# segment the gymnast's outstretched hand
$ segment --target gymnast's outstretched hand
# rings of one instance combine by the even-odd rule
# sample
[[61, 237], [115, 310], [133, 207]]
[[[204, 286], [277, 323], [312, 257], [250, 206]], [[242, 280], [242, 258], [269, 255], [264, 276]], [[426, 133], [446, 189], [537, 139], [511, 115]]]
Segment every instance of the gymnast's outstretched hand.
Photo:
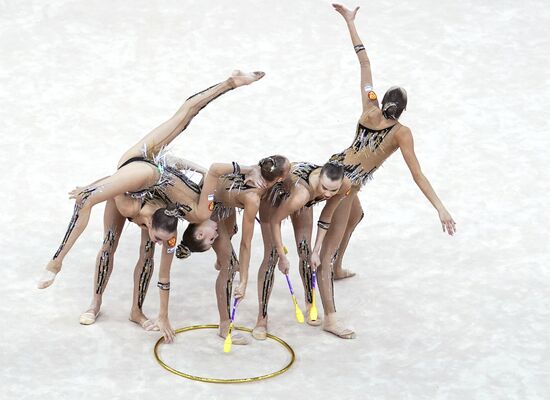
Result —
[[440, 221], [441, 221], [443, 232], [447, 232], [449, 235], [453, 236], [456, 231], [456, 224], [449, 212], [445, 209], [443, 209], [438, 212]]
[[155, 324], [159, 329], [161, 334], [163, 335], [165, 343], [171, 343], [174, 341], [175, 337], [175, 331], [173, 330], [167, 317], [159, 317], [155, 323]]
[[334, 3], [332, 5], [336, 11], [342, 15], [346, 21], [353, 21], [360, 7], [358, 6], [352, 11], [344, 7], [343, 5]]

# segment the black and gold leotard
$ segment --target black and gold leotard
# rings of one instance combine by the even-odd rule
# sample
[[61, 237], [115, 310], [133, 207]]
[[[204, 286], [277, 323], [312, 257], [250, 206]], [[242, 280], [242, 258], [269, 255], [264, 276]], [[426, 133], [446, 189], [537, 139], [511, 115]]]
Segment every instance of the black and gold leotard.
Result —
[[200, 196], [202, 183], [198, 184], [193, 181], [184, 173], [173, 166], [167, 164], [164, 156], [158, 157], [158, 156], [153, 159], [145, 156], [139, 156], [130, 158], [120, 165], [119, 169], [133, 162], [145, 162], [154, 166], [159, 171], [159, 178], [156, 183], [146, 188], [136, 191], [132, 191], [125, 193], [131, 197], [142, 201], [141, 208], [148, 201], [158, 200], [162, 201], [165, 205], [172, 204], [176, 204], [177, 208], [176, 216], [183, 220], [187, 214], [193, 210], [189, 205], [178, 202], [174, 202], [167, 194], [167, 188], [175, 185], [176, 179], [184, 184], [188, 188]]
[[[245, 183], [245, 174], [241, 173], [239, 164], [233, 161], [233, 172], [228, 174], [223, 175], [219, 178], [223, 183], [226, 192], [239, 193], [243, 191], [256, 189], [256, 187]], [[211, 219], [215, 221], [221, 221], [227, 218], [235, 212], [235, 206], [229, 206], [223, 201], [215, 201]], [[220, 198], [226, 198], [224, 194]]]
[[345, 175], [351, 180], [354, 185], [364, 185], [368, 180], [372, 179], [373, 174], [376, 170], [395, 149], [390, 149], [389, 153], [385, 147], [399, 126], [399, 122], [393, 125], [384, 129], [376, 130], [368, 128], [359, 123], [358, 124], [355, 137], [350, 147], [340, 153], [335, 154], [331, 156], [330, 161], [336, 161], [344, 164], [345, 171]]
[[[312, 172], [317, 169], [321, 168], [321, 166], [312, 163], [306, 162], [291, 163], [291, 175], [298, 178], [295, 184], [302, 183], [311, 193], [313, 189], [311, 186], [309, 179]], [[303, 207], [310, 207], [321, 202], [325, 200], [324, 198], [314, 198], [306, 203]]]
[[[290, 192], [292, 185], [303, 184], [310, 193], [311, 193], [313, 189], [309, 181], [311, 173], [317, 169], [322, 168], [319, 165], [308, 162], [296, 162], [291, 163], [290, 178], [290, 184], [287, 182], [274, 185], [269, 194], [269, 199], [274, 206], [278, 206], [283, 201], [290, 196]], [[324, 198], [316, 198], [307, 202], [303, 207], [310, 207], [324, 200]]]

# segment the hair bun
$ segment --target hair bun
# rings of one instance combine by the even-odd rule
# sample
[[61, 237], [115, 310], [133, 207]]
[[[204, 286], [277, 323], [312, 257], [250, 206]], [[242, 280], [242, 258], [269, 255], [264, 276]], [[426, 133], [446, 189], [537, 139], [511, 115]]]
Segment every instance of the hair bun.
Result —
[[171, 217], [178, 217], [178, 210], [176, 209], [170, 209], [166, 208], [164, 212], [165, 215]]
[[388, 119], [397, 119], [396, 115], [398, 108], [398, 104], [395, 102], [387, 102], [383, 107], [382, 111], [385, 118]]
[[393, 86], [387, 90], [382, 100], [382, 113], [386, 119], [391, 119], [398, 120], [402, 113], [406, 109], [407, 103], [407, 95], [406, 90], [402, 88], [397, 86]]
[[275, 159], [272, 157], [265, 157], [267, 158], [263, 158], [259, 163], [259, 166], [263, 169], [270, 171], [268, 172], [273, 172], [277, 165]]
[[263, 178], [267, 180], [268, 182], [272, 182], [279, 177], [285, 174], [285, 168], [288, 163], [286, 157], [278, 155], [274, 155], [267, 157], [261, 159], [258, 164], [260, 167], [261, 174]]
[[184, 218], [187, 212], [191, 211], [191, 208], [183, 204], [177, 202], [175, 203], [171, 203], [166, 206], [164, 210], [164, 214], [170, 217], [174, 217], [178, 219], [186, 219]]

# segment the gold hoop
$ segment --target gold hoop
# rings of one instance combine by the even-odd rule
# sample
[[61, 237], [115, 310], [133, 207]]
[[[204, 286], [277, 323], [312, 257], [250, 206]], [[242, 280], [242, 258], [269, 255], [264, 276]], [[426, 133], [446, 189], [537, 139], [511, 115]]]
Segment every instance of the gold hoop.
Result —
[[[278, 337], [267, 333], [267, 337], [279, 343], [288, 350], [291, 356], [291, 360], [286, 366], [279, 370], [269, 374], [253, 377], [246, 378], [228, 379], [211, 378], [196, 376], [179, 371], [169, 366], [162, 361], [158, 354], [158, 348], [160, 344], [164, 342], [164, 337], [161, 337], [156, 343], [154, 347], [154, 355], [157, 362], [165, 369], [172, 373], [185, 378], [197, 381], [212, 383], [243, 383], [268, 379], [284, 373], [291, 367], [295, 360], [295, 354], [290, 345]], [[211, 325], [198, 325], [181, 328], [175, 331], [176, 334], [187, 331], [203, 329], [215, 329], [219, 328], [219, 325], [209, 324]], [[233, 329], [246, 332], [252, 332], [252, 329], [240, 326], [242, 327], [234, 327]]]

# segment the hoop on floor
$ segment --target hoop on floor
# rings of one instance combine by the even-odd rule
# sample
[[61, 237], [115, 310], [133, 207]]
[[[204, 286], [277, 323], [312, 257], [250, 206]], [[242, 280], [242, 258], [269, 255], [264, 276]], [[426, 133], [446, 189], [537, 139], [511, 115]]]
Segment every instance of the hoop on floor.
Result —
[[[268, 333], [266, 337], [277, 342], [287, 349], [291, 356], [291, 360], [286, 366], [279, 370], [271, 373], [259, 376], [245, 378], [225, 379], [196, 376], [177, 370], [164, 363], [158, 354], [158, 346], [164, 342], [164, 337], [161, 337], [156, 343], [154, 347], [154, 355], [157, 362], [165, 369], [172, 373], [185, 378], [197, 381], [212, 383], [243, 383], [263, 380], [277, 376], [287, 371], [291, 367], [295, 360], [295, 354], [290, 345], [278, 337]], [[175, 331], [176, 334], [188, 331], [203, 329], [218, 329], [220, 325], [210, 324], [208, 325], [197, 325], [181, 328]], [[233, 327], [236, 330], [252, 333], [252, 329], [240, 326], [242, 327]]]

